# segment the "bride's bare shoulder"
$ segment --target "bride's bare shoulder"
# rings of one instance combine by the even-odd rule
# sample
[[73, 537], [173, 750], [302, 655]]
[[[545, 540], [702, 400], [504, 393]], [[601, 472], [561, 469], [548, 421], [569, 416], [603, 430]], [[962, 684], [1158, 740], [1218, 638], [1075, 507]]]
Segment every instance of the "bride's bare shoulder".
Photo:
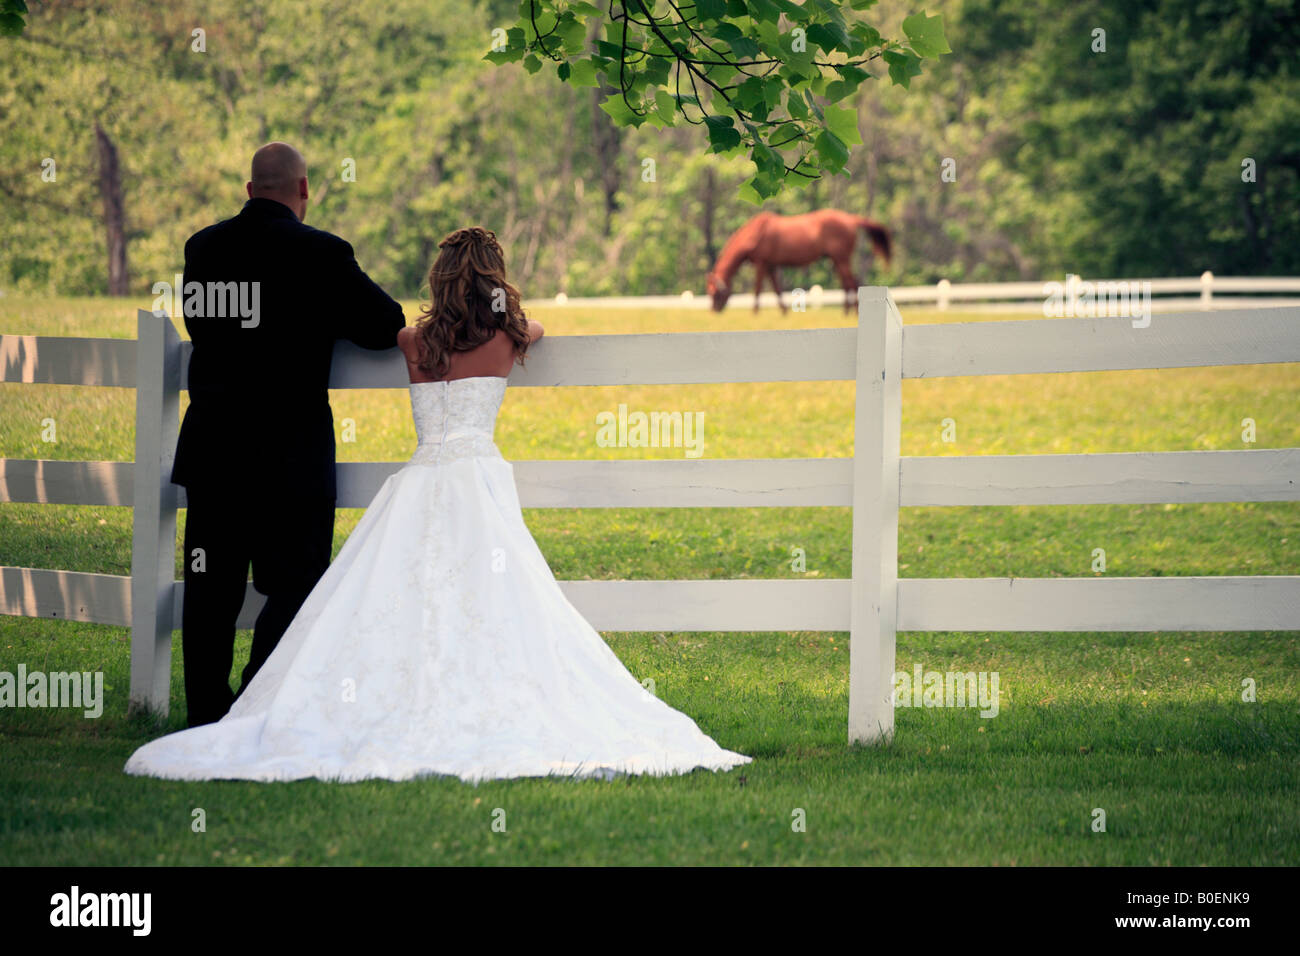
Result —
[[397, 344], [399, 348], [408, 358], [412, 358], [412, 353], [415, 346], [414, 338], [417, 332], [415, 326], [408, 326], [399, 330], [397, 334]]

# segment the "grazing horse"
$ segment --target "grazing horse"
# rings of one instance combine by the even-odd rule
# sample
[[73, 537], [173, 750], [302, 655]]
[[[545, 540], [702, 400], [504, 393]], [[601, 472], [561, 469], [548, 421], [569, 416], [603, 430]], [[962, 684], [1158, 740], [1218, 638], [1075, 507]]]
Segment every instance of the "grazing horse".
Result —
[[859, 229], [866, 231], [874, 251], [888, 264], [891, 253], [891, 235], [887, 228], [871, 219], [832, 209], [827, 209], [799, 215], [783, 216], [768, 212], [758, 213], [729, 238], [707, 279], [707, 290], [711, 297], [714, 311], [722, 311], [731, 293], [731, 283], [739, 267], [747, 260], [753, 260], [756, 270], [754, 310], [758, 310], [758, 297], [765, 278], [770, 279], [782, 312], [786, 311], [778, 279], [777, 266], [805, 266], [823, 257], [831, 257], [846, 294], [844, 308], [848, 312], [850, 295], [856, 295], [858, 283], [851, 261]]

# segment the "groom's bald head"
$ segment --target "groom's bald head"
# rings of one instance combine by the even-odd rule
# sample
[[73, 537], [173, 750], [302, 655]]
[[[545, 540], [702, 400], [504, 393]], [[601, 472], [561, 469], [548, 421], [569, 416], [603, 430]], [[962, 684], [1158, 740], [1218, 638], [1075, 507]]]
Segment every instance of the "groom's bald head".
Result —
[[247, 185], [247, 191], [250, 198], [264, 198], [278, 201], [292, 209], [300, 220], [304, 218], [308, 199], [307, 174], [306, 160], [297, 149], [283, 142], [272, 142], [258, 149], [254, 154], [251, 165], [251, 178]]

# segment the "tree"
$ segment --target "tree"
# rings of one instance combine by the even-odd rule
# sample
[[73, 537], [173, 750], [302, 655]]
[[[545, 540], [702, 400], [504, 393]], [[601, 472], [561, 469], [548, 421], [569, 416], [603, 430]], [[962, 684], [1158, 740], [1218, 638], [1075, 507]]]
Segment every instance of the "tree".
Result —
[[[906, 87], [921, 70], [921, 60], [951, 52], [944, 36], [941, 17], [917, 13], [902, 21], [906, 42], [884, 39], [872, 25], [845, 17], [843, 0], [748, 0], [610, 0], [606, 13], [585, 0], [521, 0], [517, 24], [499, 33], [486, 59], [497, 64], [519, 62], [532, 74], [550, 60], [562, 82], [610, 91], [600, 105], [620, 126], [665, 128], [681, 122], [706, 128], [711, 151], [730, 156], [748, 154], [756, 171], [740, 192], [755, 204], [780, 192], [788, 180], [798, 187], [845, 168], [852, 146], [860, 144], [856, 108], [833, 105], [849, 99], [872, 74], [864, 67], [882, 59], [894, 84]], [[604, 35], [591, 49], [587, 32], [592, 22], [602, 23]], [[868, 10], [877, 0], [848, 0], [852, 10]]]
[[26, 25], [24, 17], [28, 10], [25, 0], [0, 0], [0, 36], [17, 36], [22, 34]]

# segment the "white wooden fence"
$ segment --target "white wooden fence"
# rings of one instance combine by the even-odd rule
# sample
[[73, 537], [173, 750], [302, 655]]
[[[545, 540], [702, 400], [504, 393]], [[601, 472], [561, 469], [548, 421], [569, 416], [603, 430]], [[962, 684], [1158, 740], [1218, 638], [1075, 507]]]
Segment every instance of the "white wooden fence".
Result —
[[[855, 443], [852, 459], [515, 462], [523, 507], [677, 507], [852, 506], [852, 579], [830, 580], [573, 581], [561, 585], [572, 602], [601, 631], [850, 631], [849, 740], [876, 741], [892, 737], [895, 631], [1199, 631], [1300, 629], [1300, 576], [1007, 579], [897, 579], [898, 507], [1300, 500], [1300, 448], [1107, 454], [899, 458], [901, 379], [1300, 362], [1300, 307], [1157, 315], [1142, 329], [1127, 318], [1056, 319], [904, 326], [885, 288], [860, 289], [858, 327], [811, 330], [546, 337], [510, 384], [527, 387], [856, 380]], [[0, 610], [7, 613], [132, 626], [131, 705], [166, 713], [169, 699], [170, 651], [184, 586], [174, 579], [176, 508], [184, 506], [184, 491], [167, 481], [176, 438], [179, 391], [186, 387], [189, 348], [168, 318], [140, 311], [138, 341], [0, 335], [3, 381], [132, 387], [137, 389], [136, 462], [0, 460], [0, 501], [134, 506], [132, 577], [16, 567], [0, 567]], [[344, 343], [335, 350], [332, 388], [405, 387], [405, 366], [396, 351], [375, 354]], [[339, 464], [339, 507], [365, 507], [399, 461]], [[250, 587], [240, 625], [250, 627], [263, 600]]]
[[[1119, 281], [1149, 285], [1153, 310], [1170, 311], [1181, 309], [1226, 309], [1300, 305], [1300, 277], [1224, 277], [1205, 271], [1200, 276], [1118, 280], [1088, 279], [1106, 285]], [[999, 312], [1040, 311], [1046, 295], [1043, 281], [1026, 281], [983, 283], [956, 283], [943, 279], [932, 285], [890, 286], [890, 294], [898, 304], [931, 304], [943, 311], [957, 304], [964, 310], [994, 310]], [[531, 300], [526, 304], [547, 306], [558, 304], [573, 308], [710, 308], [710, 297], [690, 291], [675, 295], [600, 297], [572, 297], [562, 294], [552, 299]], [[841, 307], [846, 294], [839, 288], [825, 289], [817, 284], [805, 290], [807, 307]], [[755, 296], [748, 292], [737, 292], [730, 298], [728, 309], [752, 309]], [[758, 297], [760, 306], [772, 308], [777, 306], [775, 293], [765, 292]], [[788, 306], [792, 301], [792, 288], [783, 292], [783, 300]]]

